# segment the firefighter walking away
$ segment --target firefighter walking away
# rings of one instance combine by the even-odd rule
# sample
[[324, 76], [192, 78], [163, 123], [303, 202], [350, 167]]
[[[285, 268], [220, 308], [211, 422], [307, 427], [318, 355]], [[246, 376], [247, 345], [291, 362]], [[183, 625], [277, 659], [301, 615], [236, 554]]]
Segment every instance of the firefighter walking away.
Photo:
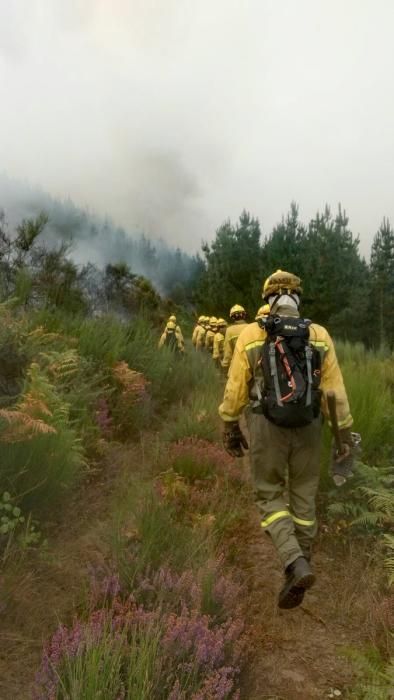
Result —
[[316, 514], [316, 496], [318, 491], [323, 414], [328, 420], [327, 392], [335, 392], [338, 427], [343, 448], [340, 453], [333, 447], [331, 463], [332, 476], [346, 478], [351, 475], [353, 463], [353, 435], [350, 431], [353, 422], [342, 376], [332, 339], [325, 328], [300, 316], [301, 280], [294, 274], [278, 270], [265, 281], [262, 300], [269, 305], [269, 314], [259, 312], [257, 321], [244, 327], [237, 340], [219, 413], [224, 423], [223, 442], [228, 452], [235, 457], [241, 457], [248, 445], [239, 425], [239, 419], [245, 408], [250, 438], [249, 452], [256, 499], [260, 514], [262, 530], [272, 538], [284, 569], [284, 584], [279, 594], [278, 606], [282, 608], [293, 608], [301, 604], [306, 590], [313, 585], [315, 578], [312, 568], [312, 544], [317, 531]]
[[169, 320], [167, 323], [164, 331], [160, 338], [158, 346], [160, 348], [167, 347], [174, 352], [178, 354], [184, 354], [184, 345], [182, 333], [177, 331], [177, 327], [176, 322]]

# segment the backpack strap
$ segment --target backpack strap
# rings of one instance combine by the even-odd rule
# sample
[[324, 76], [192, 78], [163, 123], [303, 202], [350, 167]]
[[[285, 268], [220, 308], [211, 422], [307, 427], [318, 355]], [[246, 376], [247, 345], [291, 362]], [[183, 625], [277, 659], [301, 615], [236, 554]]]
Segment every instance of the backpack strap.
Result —
[[308, 386], [307, 384], [306, 402], [306, 406], [310, 406], [312, 399], [312, 356], [313, 354], [310, 345], [306, 345], [305, 350], [306, 365], [307, 373], [307, 378]]
[[276, 348], [274, 342], [270, 342], [269, 346], [269, 350], [270, 372], [273, 378], [276, 397], [277, 402], [279, 406], [283, 406], [278, 376], [276, 360]]

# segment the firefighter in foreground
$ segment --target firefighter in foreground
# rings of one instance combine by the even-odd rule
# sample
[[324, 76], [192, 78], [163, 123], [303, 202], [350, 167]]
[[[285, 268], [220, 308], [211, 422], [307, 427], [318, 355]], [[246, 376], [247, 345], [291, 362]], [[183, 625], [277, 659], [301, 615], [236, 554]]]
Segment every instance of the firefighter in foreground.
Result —
[[212, 358], [217, 366], [220, 368], [223, 357], [224, 350], [224, 346], [225, 334], [227, 326], [227, 322], [223, 319], [219, 318], [217, 322], [217, 331], [214, 337], [213, 349]]
[[[243, 409], [248, 406], [248, 423], [250, 434], [250, 449], [257, 504], [261, 515], [261, 526], [271, 537], [284, 567], [285, 581], [277, 604], [282, 608], [292, 608], [301, 604], [306, 589], [313, 585], [315, 578], [311, 568], [311, 546], [317, 531], [315, 502], [319, 481], [322, 415], [328, 417], [327, 392], [334, 391], [336, 396], [338, 424], [343, 447], [341, 456], [333, 448], [331, 468], [334, 478], [350, 476], [353, 462], [351, 427], [353, 423], [346, 393], [333, 342], [326, 329], [299, 316], [301, 280], [291, 273], [277, 271], [266, 280], [263, 290], [263, 300], [270, 305], [270, 314], [264, 321], [248, 325], [239, 336], [229, 372], [223, 402], [218, 410], [224, 422], [223, 444], [232, 456], [241, 457], [248, 446], [238, 422]], [[287, 472], [288, 476], [288, 498], [284, 493]]]
[[176, 353], [183, 354], [184, 352], [184, 348], [183, 337], [177, 333], [177, 324], [173, 321], [168, 321], [165, 329], [163, 333], [160, 338], [158, 346], [160, 350], [160, 348], [167, 347]]
[[238, 337], [243, 329], [247, 326], [245, 309], [241, 305], [235, 304], [230, 310], [229, 316], [230, 318], [230, 324], [226, 331], [224, 343], [224, 354], [222, 362], [222, 366], [226, 369], [230, 366], [234, 350]]

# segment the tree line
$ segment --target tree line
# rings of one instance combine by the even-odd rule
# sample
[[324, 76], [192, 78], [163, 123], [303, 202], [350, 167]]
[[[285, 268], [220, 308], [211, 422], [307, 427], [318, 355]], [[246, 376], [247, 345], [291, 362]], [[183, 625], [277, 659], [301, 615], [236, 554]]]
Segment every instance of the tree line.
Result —
[[394, 232], [388, 219], [384, 219], [372, 242], [370, 263], [366, 261], [359, 253], [359, 238], [350, 231], [348, 218], [340, 206], [334, 216], [328, 206], [306, 225], [300, 221], [298, 206], [293, 202], [288, 213], [267, 237], [263, 238], [258, 220], [244, 210], [236, 224], [226, 221], [217, 231], [213, 243], [203, 243], [204, 268], [197, 285], [195, 299], [200, 308], [208, 313], [226, 314], [234, 302], [243, 304], [252, 319], [261, 301], [262, 281], [276, 269], [290, 270], [302, 278], [303, 288], [302, 314], [327, 327], [332, 334], [351, 341], [363, 341], [369, 346], [394, 346]]
[[[129, 238], [125, 232], [103, 221], [97, 234], [98, 221], [70, 204], [53, 204], [50, 215], [44, 213], [25, 219], [10, 232], [4, 213], [0, 212], [0, 301], [16, 295], [25, 306], [63, 307], [73, 312], [135, 314], [143, 308], [155, 313], [167, 307], [179, 306], [196, 315], [202, 313], [226, 316], [234, 302], [244, 305], [251, 320], [260, 304], [263, 279], [277, 269], [287, 269], [299, 275], [303, 282], [302, 314], [327, 327], [332, 334], [352, 342], [361, 341], [372, 347], [394, 347], [394, 232], [388, 219], [384, 218], [372, 242], [370, 262], [360, 255], [359, 238], [352, 233], [347, 215], [340, 206], [334, 216], [328, 207], [305, 224], [300, 220], [298, 206], [293, 202], [288, 213], [269, 235], [263, 236], [258, 219], [243, 211], [235, 225], [228, 220], [219, 227], [212, 243], [203, 243], [201, 254], [192, 256], [159, 243], [154, 244], [147, 237]], [[69, 241], [81, 240], [83, 230], [83, 241], [90, 244], [85, 256], [95, 252], [95, 241], [104, 241], [109, 249], [114, 241], [112, 257], [102, 265], [91, 262], [77, 263], [73, 260], [75, 250]]]

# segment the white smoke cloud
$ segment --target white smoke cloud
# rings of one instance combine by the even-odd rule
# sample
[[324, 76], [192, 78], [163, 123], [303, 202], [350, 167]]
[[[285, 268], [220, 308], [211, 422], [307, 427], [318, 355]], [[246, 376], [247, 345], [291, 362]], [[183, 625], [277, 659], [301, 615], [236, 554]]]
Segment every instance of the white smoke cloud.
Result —
[[261, 219], [266, 232], [280, 218], [293, 198], [299, 202], [305, 220], [328, 201], [335, 207], [340, 200], [349, 212], [354, 231], [360, 231], [364, 252], [384, 215], [394, 218], [391, 184], [394, 153], [394, 102], [390, 92], [394, 53], [391, 37], [394, 6], [389, 0], [301, 1], [240, 0], [112, 0], [0, 0], [0, 83], [2, 99], [0, 118], [0, 167], [12, 176], [39, 183], [55, 196], [72, 197], [76, 203], [109, 215], [126, 227], [138, 227], [194, 251], [228, 215], [234, 219], [245, 206]]

